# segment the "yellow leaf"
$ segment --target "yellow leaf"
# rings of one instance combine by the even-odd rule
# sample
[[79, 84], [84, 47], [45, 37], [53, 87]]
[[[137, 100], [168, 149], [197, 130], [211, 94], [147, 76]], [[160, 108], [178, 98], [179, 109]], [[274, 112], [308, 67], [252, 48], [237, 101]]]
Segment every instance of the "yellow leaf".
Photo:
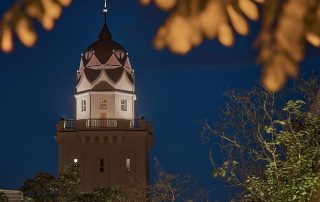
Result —
[[185, 54], [190, 50], [192, 46], [191, 41], [191, 36], [193, 33], [192, 26], [189, 20], [184, 16], [177, 14], [168, 20], [168, 34], [166, 42], [172, 52], [180, 54]]
[[167, 29], [165, 25], [161, 26], [158, 30], [153, 44], [154, 44], [154, 47], [158, 50], [163, 49], [165, 46], [165, 38], [167, 34]]
[[60, 6], [54, 2], [52, 1], [54, 0], [41, 0], [41, 1], [43, 5], [45, 10], [45, 14], [43, 14], [49, 16], [54, 19], [58, 19], [60, 17], [61, 13], [62, 10]]
[[140, 3], [145, 6], [150, 4], [151, 2], [151, 0], [139, 0]]
[[220, 42], [222, 44], [226, 46], [232, 46], [234, 42], [234, 39], [232, 31], [230, 27], [227, 23], [223, 23], [219, 28], [219, 32], [218, 39]]
[[273, 50], [271, 45], [264, 45], [264, 46], [260, 48], [260, 52], [258, 60], [258, 62], [268, 61], [272, 55]]
[[249, 19], [253, 20], [257, 20], [259, 16], [258, 10], [256, 4], [254, 3], [250, 0], [239, 0], [239, 6], [241, 10]]
[[1, 48], [4, 52], [8, 52], [7, 53], [12, 51], [13, 49], [13, 41], [12, 37], [13, 39], [12, 30], [8, 27], [4, 27], [3, 30], [1, 41]]
[[231, 4], [230, 3], [227, 7], [227, 11], [229, 15], [231, 22], [234, 28], [239, 34], [243, 35], [247, 35], [249, 31], [248, 25], [246, 21], [243, 16], [242, 16], [237, 12], [236, 12]]
[[70, 5], [72, 1], [73, 0], [58, 0], [58, 1], [62, 6], [66, 6], [65, 7]]
[[21, 18], [17, 24], [16, 27], [16, 32], [18, 36], [21, 41], [25, 46], [30, 47], [34, 45], [36, 41], [37, 37], [35, 31], [30, 28], [30, 22], [25, 18]]
[[266, 0], [254, 0], [256, 2], [261, 4], [266, 2], [264, 1]]
[[196, 17], [192, 17], [190, 21], [191, 23], [191, 25], [193, 32], [191, 35], [191, 41], [192, 45], [196, 46], [200, 45], [203, 39], [200, 28], [198, 23], [198, 19]]
[[304, 38], [304, 21], [297, 19], [290, 15], [282, 15], [279, 21], [277, 30], [275, 31], [276, 41], [277, 44], [281, 50], [286, 50], [291, 56], [295, 61], [301, 61], [303, 58], [303, 43], [300, 42], [302, 38], [303, 36]]
[[42, 18], [41, 22], [43, 27], [47, 30], [52, 30], [54, 26], [54, 20], [47, 15], [44, 15]]
[[263, 67], [262, 78], [262, 82], [267, 90], [271, 92], [275, 92], [281, 89], [286, 81], [286, 75], [284, 71], [283, 72], [283, 68], [276, 66], [274, 62], [270, 62]]
[[297, 77], [298, 75], [298, 68], [296, 64], [294, 63], [287, 57], [283, 54], [277, 53], [279, 54], [274, 55], [274, 64], [276, 68], [280, 68], [284, 70], [283, 72], [285, 75], [286, 76], [288, 75], [292, 77]]
[[41, 10], [38, 5], [34, 4], [30, 4], [26, 7], [26, 11], [28, 15], [34, 18], [40, 19], [42, 14], [41, 11]]
[[199, 27], [205, 35], [207, 38], [211, 39], [215, 38], [218, 34], [220, 25], [225, 22], [225, 14], [223, 6], [221, 1], [219, 0], [211, 0], [207, 5], [205, 9], [197, 16], [199, 23]]
[[167, 11], [171, 9], [176, 5], [177, 1], [178, 0], [154, 0], [155, 3], [160, 9], [165, 10]]
[[306, 34], [306, 38], [308, 42], [312, 44], [312, 45], [316, 47], [320, 47], [320, 37], [314, 33], [310, 32], [309, 32], [307, 33]]

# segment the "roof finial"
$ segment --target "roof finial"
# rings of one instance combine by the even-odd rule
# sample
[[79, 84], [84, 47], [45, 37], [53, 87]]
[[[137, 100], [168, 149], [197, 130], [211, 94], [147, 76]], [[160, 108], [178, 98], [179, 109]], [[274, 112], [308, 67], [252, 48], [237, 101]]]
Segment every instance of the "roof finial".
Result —
[[105, 0], [104, 5], [103, 14], [104, 12], [105, 24], [106, 22], [106, 15], [108, 11], [107, 6], [106, 0]]

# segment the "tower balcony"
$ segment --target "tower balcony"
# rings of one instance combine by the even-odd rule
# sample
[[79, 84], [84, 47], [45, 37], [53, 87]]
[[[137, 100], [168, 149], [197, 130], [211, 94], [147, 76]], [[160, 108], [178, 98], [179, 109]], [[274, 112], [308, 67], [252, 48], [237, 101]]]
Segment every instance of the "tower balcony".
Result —
[[73, 131], [94, 130], [145, 130], [150, 132], [154, 132], [153, 131], [151, 123], [144, 119], [135, 119], [131, 120], [121, 119], [83, 119], [79, 120], [69, 119], [62, 119], [58, 121], [56, 125], [57, 131]]

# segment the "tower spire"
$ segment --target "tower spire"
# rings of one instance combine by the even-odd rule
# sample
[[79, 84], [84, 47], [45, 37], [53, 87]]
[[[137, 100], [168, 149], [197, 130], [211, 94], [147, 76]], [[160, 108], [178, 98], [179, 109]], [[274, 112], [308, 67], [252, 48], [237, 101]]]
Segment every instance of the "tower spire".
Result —
[[104, 2], [104, 10], [103, 8], [104, 20], [106, 24], [106, 16], [108, 11], [107, 6], [106, 0]]

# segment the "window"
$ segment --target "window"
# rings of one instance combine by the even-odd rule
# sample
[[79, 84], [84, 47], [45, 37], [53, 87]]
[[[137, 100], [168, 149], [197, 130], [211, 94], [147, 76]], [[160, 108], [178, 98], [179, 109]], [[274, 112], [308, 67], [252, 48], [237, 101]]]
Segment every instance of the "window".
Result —
[[127, 111], [127, 100], [125, 99], [121, 99], [121, 110], [123, 111]]
[[100, 109], [107, 109], [107, 99], [105, 98], [100, 98]]
[[108, 137], [106, 135], [104, 138], [104, 143], [108, 143]]
[[100, 173], [104, 172], [104, 159], [100, 159], [100, 170], [99, 168]]
[[131, 171], [131, 159], [126, 159], [126, 171], [129, 172]]
[[113, 136], [113, 141], [112, 139], [113, 143], [117, 143], [117, 136]]
[[84, 111], [86, 111], [86, 100], [81, 100], [81, 109], [82, 113]]

